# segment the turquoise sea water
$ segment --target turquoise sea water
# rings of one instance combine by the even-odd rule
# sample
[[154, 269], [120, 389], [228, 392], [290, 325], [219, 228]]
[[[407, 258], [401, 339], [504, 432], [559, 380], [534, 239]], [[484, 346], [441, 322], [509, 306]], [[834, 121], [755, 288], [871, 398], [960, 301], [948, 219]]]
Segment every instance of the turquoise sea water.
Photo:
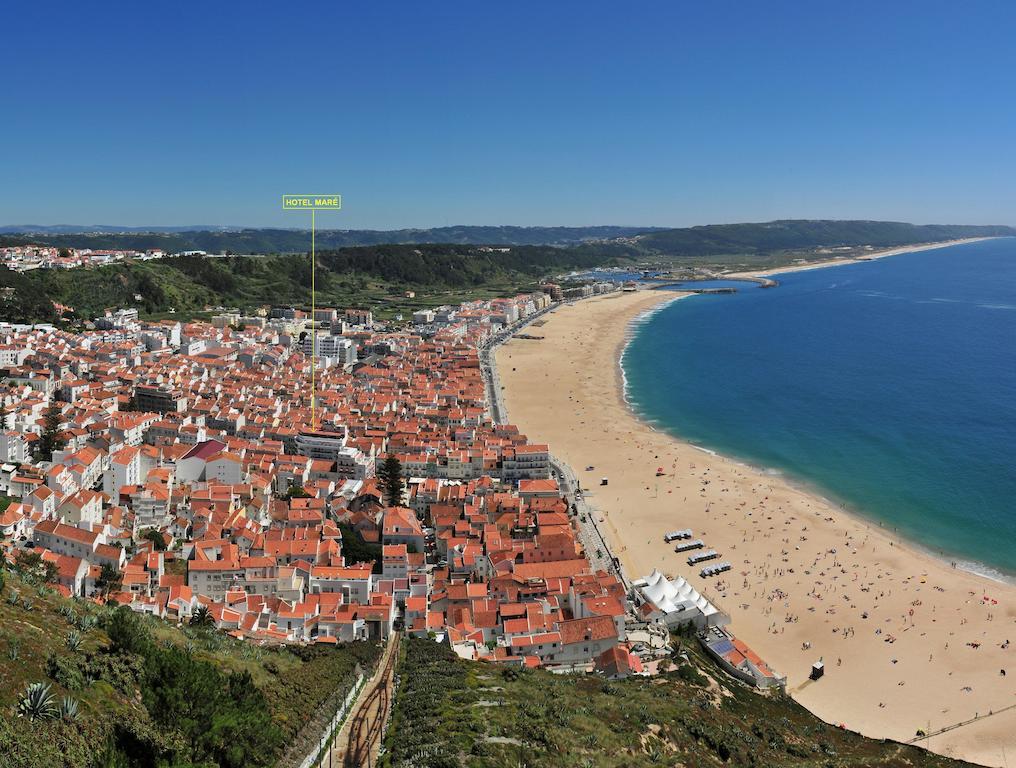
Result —
[[746, 287], [733, 295], [699, 295], [676, 301], [641, 321], [622, 360], [630, 404], [647, 421], [684, 439], [762, 467], [777, 469], [922, 545], [984, 571], [1016, 576], [1016, 237], [892, 257], [872, 262], [779, 275], [780, 288]]

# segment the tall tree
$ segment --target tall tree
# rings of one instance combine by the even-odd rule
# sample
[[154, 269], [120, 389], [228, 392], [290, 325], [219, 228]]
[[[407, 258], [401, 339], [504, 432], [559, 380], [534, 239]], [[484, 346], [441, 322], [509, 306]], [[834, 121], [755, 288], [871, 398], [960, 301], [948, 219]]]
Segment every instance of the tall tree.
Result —
[[40, 552], [31, 550], [19, 550], [15, 557], [14, 566], [22, 575], [39, 579], [47, 583], [56, 581], [59, 574], [56, 564], [43, 558]]
[[295, 484], [289, 487], [283, 497], [285, 499], [290, 500], [294, 498], [311, 498], [312, 494], [306, 490], [303, 486]]
[[37, 455], [41, 460], [50, 461], [54, 451], [62, 448], [66, 441], [59, 437], [62, 416], [60, 406], [52, 400], [45, 413], [42, 433], [40, 437]]
[[156, 551], [165, 551], [167, 547], [165, 539], [162, 533], [157, 528], [148, 528], [141, 533], [140, 538], [142, 541], [146, 540], [151, 542]]
[[123, 576], [112, 564], [107, 562], [102, 565], [99, 578], [95, 581], [95, 586], [103, 595], [107, 595], [111, 592], [119, 591], [122, 584]]
[[394, 455], [389, 455], [382, 464], [377, 473], [380, 489], [388, 506], [401, 506], [403, 498], [404, 486], [401, 463]]
[[8, 427], [7, 428], [8, 413], [6, 405], [6, 398], [8, 394], [8, 388], [2, 377], [0, 377], [0, 382], [3, 382], [0, 386], [0, 431], [6, 431]]

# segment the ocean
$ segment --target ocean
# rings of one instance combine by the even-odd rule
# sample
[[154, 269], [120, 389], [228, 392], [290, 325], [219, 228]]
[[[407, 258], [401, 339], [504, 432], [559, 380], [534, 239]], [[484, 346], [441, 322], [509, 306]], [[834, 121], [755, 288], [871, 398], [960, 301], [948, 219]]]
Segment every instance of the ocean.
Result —
[[1006, 238], [890, 257], [876, 261], [776, 275], [781, 286], [765, 290], [745, 283], [736, 294], [696, 295], [668, 304], [636, 325], [622, 361], [629, 404], [647, 422], [682, 439], [787, 477], [962, 566], [996, 577], [1016, 578], [1016, 238]]

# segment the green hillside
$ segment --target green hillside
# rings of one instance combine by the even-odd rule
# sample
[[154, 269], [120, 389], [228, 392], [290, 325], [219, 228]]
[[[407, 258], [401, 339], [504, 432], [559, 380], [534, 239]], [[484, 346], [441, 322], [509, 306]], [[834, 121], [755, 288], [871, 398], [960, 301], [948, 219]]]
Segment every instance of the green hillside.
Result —
[[[378, 649], [368, 643], [333, 647], [258, 648], [209, 629], [173, 626], [129, 611], [65, 600], [39, 582], [7, 571], [0, 597], [0, 767], [5, 768], [198, 768], [289, 767], [309, 753], [332, 706], [351, 686], [356, 664], [372, 665]], [[50, 701], [24, 706], [26, 686], [35, 683], [48, 684]], [[54, 712], [67, 697], [76, 714]]]
[[719, 672], [691, 640], [685, 643], [689, 661], [657, 678], [609, 681], [598, 675], [561, 675], [540, 671], [522, 671], [459, 660], [447, 647], [424, 639], [404, 642], [405, 654], [400, 670], [401, 680], [393, 719], [385, 741], [383, 765], [392, 768], [499, 768], [506, 765], [533, 768], [622, 768], [744, 766], [763, 768], [864, 768], [875, 767], [958, 768], [968, 764], [941, 757], [915, 747], [869, 739], [822, 722], [785, 695], [763, 696]]
[[[0, 318], [17, 322], [46, 321], [56, 317], [51, 300], [73, 308], [79, 318], [91, 319], [107, 308], [138, 306], [146, 315], [175, 311], [186, 318], [209, 307], [234, 306], [245, 309], [276, 303], [309, 304], [312, 266], [308, 255], [210, 258], [183, 255], [157, 260], [69, 270], [35, 270], [21, 274], [0, 268], [0, 289], [9, 288], [0, 295]], [[520, 245], [503, 254], [471, 246], [418, 244], [373, 246], [318, 251], [316, 282], [319, 306], [365, 305], [392, 311], [483, 296], [508, 295], [552, 272], [633, 259], [637, 252], [631, 247], [593, 244], [571, 248]], [[417, 302], [392, 302], [391, 297], [410, 289], [422, 293]]]
[[639, 244], [645, 248], [674, 256], [698, 258], [731, 254], [769, 254], [781, 251], [798, 251], [822, 247], [863, 246], [889, 247], [972, 237], [1016, 235], [1016, 229], [1004, 226], [926, 225], [891, 222], [845, 220], [783, 220], [772, 222], [701, 226], [653, 232], [639, 237]]
[[[328, 236], [318, 236], [318, 305], [370, 307], [381, 316], [475, 298], [489, 298], [534, 288], [537, 280], [571, 270], [607, 266], [655, 265], [665, 268], [761, 268], [829, 257], [829, 248], [887, 247], [968, 237], [1015, 235], [1009, 227], [923, 226], [890, 222], [793, 220], [756, 224], [720, 225], [655, 231], [622, 241], [600, 240], [559, 247], [548, 245], [513, 245], [506, 251], [459, 243], [384, 244], [330, 248]], [[185, 254], [157, 260], [72, 270], [35, 270], [21, 275], [0, 268], [0, 319], [20, 322], [55, 321], [54, 301], [73, 308], [78, 318], [91, 319], [107, 308], [136, 306], [145, 314], [159, 316], [173, 311], [183, 320], [222, 305], [247, 310], [272, 303], [307, 304], [310, 295], [311, 269], [309, 256], [303, 253], [295, 255], [205, 257]], [[247, 230], [240, 232], [184, 233], [189, 236], [207, 236], [214, 241], [187, 240], [186, 245], [238, 252], [306, 251], [305, 233], [287, 230]], [[76, 246], [150, 247], [158, 244], [145, 238], [181, 237], [180, 233], [133, 234], [51, 235], [35, 238]], [[486, 230], [516, 230], [522, 228], [465, 228], [484, 231], [494, 244], [510, 238]], [[409, 289], [419, 294], [411, 301], [399, 298]], [[619, 228], [588, 228], [606, 234]]]

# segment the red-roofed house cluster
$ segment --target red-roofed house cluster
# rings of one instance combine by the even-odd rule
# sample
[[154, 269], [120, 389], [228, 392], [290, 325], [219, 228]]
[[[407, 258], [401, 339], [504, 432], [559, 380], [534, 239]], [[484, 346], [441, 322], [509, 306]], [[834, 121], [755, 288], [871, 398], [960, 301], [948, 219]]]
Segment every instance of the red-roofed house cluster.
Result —
[[[344, 642], [385, 637], [402, 624], [410, 633], [443, 637], [462, 655], [532, 666], [609, 669], [619, 675], [639, 670], [625, 647], [625, 589], [615, 576], [592, 568], [576, 538], [567, 503], [551, 476], [549, 448], [492, 419], [477, 347], [514, 323], [549, 307], [550, 297], [540, 293], [431, 311], [415, 328], [376, 327], [369, 311], [281, 310], [213, 323], [143, 322], [132, 309], [110, 312], [82, 333], [0, 323], [0, 491], [14, 500], [0, 515], [0, 532], [8, 559], [33, 549], [55, 565], [60, 590], [87, 599], [111, 599], [157, 616], [184, 622], [205, 608], [218, 628], [263, 642]], [[399, 458], [407, 482], [403, 499], [385, 506], [374, 469], [390, 455]], [[310, 352], [316, 352], [316, 398], [312, 408]], [[53, 436], [60, 447], [47, 456]]]

